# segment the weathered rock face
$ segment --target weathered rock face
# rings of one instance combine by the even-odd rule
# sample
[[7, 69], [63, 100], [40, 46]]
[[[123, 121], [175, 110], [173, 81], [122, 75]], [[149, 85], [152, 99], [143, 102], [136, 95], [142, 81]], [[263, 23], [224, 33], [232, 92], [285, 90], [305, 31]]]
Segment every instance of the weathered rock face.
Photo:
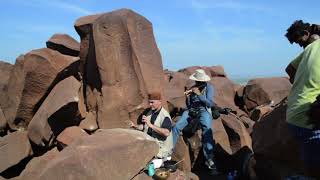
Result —
[[2, 95], [3, 91], [3, 87], [4, 89], [7, 85], [13, 65], [10, 64], [5, 62], [0, 61], [0, 91]]
[[1, 104], [2, 104], [1, 102], [4, 102], [6, 97], [7, 86], [11, 71], [13, 67], [14, 66], [10, 64], [5, 62], [0, 61], [0, 126], [0, 130], [4, 129], [7, 123], [6, 119], [3, 112], [2, 113]]
[[214, 120], [213, 123], [212, 127], [213, 129], [213, 137], [215, 141], [215, 143], [220, 145], [224, 151], [228, 153], [228, 154], [232, 154], [232, 150], [230, 144], [229, 138], [227, 134], [220, 117], [220, 119]]
[[2, 110], [0, 106], [0, 131], [4, 129], [6, 126], [7, 122], [2, 111]]
[[32, 178], [35, 179], [60, 180], [81, 179], [85, 180], [94, 179], [98, 180], [113, 179], [131, 179], [142, 169], [146, 166], [149, 160], [158, 153], [159, 146], [145, 134], [139, 131], [120, 129], [111, 129], [107, 130], [101, 130], [101, 131], [89, 136], [85, 136], [72, 143], [57, 155], [55, 158], [45, 165], [45, 167], [39, 176]]
[[48, 48], [59, 51], [62, 55], [63, 54], [71, 56], [79, 56], [80, 46], [79, 42], [78, 42], [67, 34], [55, 34], [46, 42], [47, 48]]
[[161, 57], [153, 35], [152, 25], [148, 20], [132, 11], [125, 9], [121, 9], [114, 12], [79, 18], [75, 23], [76, 30], [81, 37], [80, 56], [84, 81], [85, 102], [89, 111], [97, 111], [97, 120], [100, 128], [104, 128], [125, 127], [126, 120], [136, 120], [141, 111], [148, 106], [147, 101], [147, 94], [156, 91], [160, 91], [163, 95], [163, 90], [164, 78]]
[[23, 56], [18, 57], [10, 76], [5, 100], [1, 102], [1, 106], [10, 128], [14, 129], [25, 128], [28, 124], [32, 118], [38, 107], [37, 103], [39, 103], [46, 94], [48, 90], [52, 84], [58, 73], [69, 65], [77, 59], [70, 56], [63, 55], [56, 51], [49, 49], [45, 48], [32, 51]]
[[39, 157], [34, 157], [27, 165], [25, 169], [20, 175], [19, 177], [16, 177], [16, 180], [30, 180], [36, 177], [39, 177], [42, 172], [45, 169], [46, 165], [47, 164], [56, 157], [59, 153], [58, 149], [57, 148], [53, 148], [53, 149], [49, 151], [43, 155]]
[[96, 120], [96, 114], [95, 116], [94, 112], [90, 112], [86, 115], [85, 119], [83, 119], [80, 123], [79, 127], [87, 131], [92, 132], [98, 129], [98, 126]]
[[181, 136], [178, 140], [174, 150], [174, 153], [172, 155], [172, 159], [178, 162], [182, 160], [183, 161], [178, 164], [178, 168], [183, 171], [191, 171], [191, 163], [188, 146], [187, 146], [182, 137]]
[[249, 147], [247, 148], [252, 149], [252, 141], [250, 136], [243, 123], [236, 117], [238, 116], [228, 115], [221, 115], [221, 119], [223, 124], [227, 127], [226, 130], [229, 137], [230, 144], [232, 152], [234, 153], [244, 147]]
[[184, 93], [185, 89], [184, 89], [188, 82], [189, 81], [188, 76], [180, 72], [167, 72], [168, 79], [165, 83], [165, 90], [164, 88], [166, 98], [169, 100], [174, 99], [172, 98], [183, 97], [184, 99]]
[[244, 95], [244, 100], [247, 110], [251, 110], [255, 107], [260, 106], [258, 105], [268, 104], [272, 101], [276, 104], [280, 102], [283, 98], [287, 97], [291, 88], [291, 84], [288, 79], [289, 78], [284, 78], [278, 77], [280, 78], [260, 78], [254, 79], [249, 81], [245, 88]]
[[52, 138], [57, 136], [63, 129], [69, 126], [77, 125], [80, 123], [79, 116], [79, 110], [78, 106], [79, 96], [79, 90], [81, 85], [79, 81], [72, 76], [70, 76], [60, 82], [54, 87], [32, 119], [28, 127], [28, 135], [31, 141], [38, 145], [47, 145]]
[[23, 159], [33, 154], [32, 153], [32, 152], [30, 143], [27, 136], [27, 132], [25, 131], [18, 131], [1, 138], [0, 139], [0, 172], [2, 172], [8, 168], [17, 164]]
[[88, 134], [83, 130], [77, 126], [71, 126], [73, 127], [68, 127], [61, 132], [58, 136], [57, 139], [58, 145], [59, 143], [58, 147], [63, 148], [64, 148], [69, 145], [74, 141], [79, 138], [83, 136], [88, 136]]

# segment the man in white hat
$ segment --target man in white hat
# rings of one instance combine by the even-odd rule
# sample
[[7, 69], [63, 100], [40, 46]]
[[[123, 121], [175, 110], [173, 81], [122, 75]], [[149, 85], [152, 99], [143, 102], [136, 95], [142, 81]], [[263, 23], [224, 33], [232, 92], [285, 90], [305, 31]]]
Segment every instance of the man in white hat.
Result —
[[208, 167], [210, 169], [217, 173], [216, 164], [215, 166], [214, 160], [213, 151], [215, 143], [214, 142], [212, 132], [212, 121], [211, 108], [213, 105], [213, 96], [214, 90], [212, 85], [207, 82], [210, 81], [210, 77], [206, 74], [204, 70], [198, 69], [188, 78], [195, 81], [195, 85], [189, 91], [185, 93], [186, 95], [186, 104], [188, 109], [184, 111], [181, 117], [175, 125], [172, 130], [173, 134], [173, 144], [175, 145], [178, 139], [181, 132], [188, 124], [188, 120], [191, 118], [199, 120], [201, 125], [202, 130], [203, 150], [206, 161], [205, 163]]

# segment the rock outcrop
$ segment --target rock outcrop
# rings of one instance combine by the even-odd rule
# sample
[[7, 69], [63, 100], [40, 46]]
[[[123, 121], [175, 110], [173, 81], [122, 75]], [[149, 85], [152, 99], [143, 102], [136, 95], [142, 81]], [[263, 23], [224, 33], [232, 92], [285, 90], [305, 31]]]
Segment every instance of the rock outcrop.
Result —
[[82, 65], [81, 72], [83, 76], [83, 87], [85, 95], [85, 101], [88, 111], [96, 112], [96, 118], [100, 128], [106, 128], [125, 127], [126, 120], [136, 120], [139, 114], [148, 106], [147, 95], [154, 91], [159, 91], [163, 94], [163, 88], [164, 80], [162, 63], [160, 53], [154, 39], [152, 25], [147, 19], [128, 9], [122, 9], [108, 13], [83, 17], [79, 19], [75, 22], [75, 28], [81, 38], [80, 53], [80, 58]]
[[47, 48], [49, 48], [58, 51], [62, 54], [71, 56], [75, 56], [75, 57], [79, 56], [80, 48], [80, 44], [73, 38], [66, 34], [55, 34], [46, 42]]
[[45, 48], [32, 51], [23, 56], [18, 57], [11, 73], [6, 94], [7, 95], [5, 100], [0, 103], [5, 116], [11, 129], [26, 128], [39, 107], [37, 105], [44, 97], [58, 74], [60, 72], [69, 65], [76, 60], [74, 57], [63, 55], [56, 51]]
[[63, 80], [56, 85], [52, 90], [32, 119], [28, 127], [28, 135], [31, 141], [38, 145], [42, 145], [43, 146], [48, 145], [50, 146], [52, 142], [51, 141], [67, 127], [77, 125], [80, 123], [78, 100], [79, 102], [79, 90], [81, 85], [79, 81], [72, 76]]

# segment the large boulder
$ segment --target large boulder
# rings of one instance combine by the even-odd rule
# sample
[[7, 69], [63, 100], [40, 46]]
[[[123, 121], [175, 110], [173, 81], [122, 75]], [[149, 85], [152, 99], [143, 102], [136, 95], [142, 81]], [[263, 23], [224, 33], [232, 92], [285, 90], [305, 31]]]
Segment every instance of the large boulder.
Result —
[[15, 165], [19, 163], [20, 161], [29, 156], [32, 155], [32, 151], [30, 143], [26, 131], [17, 131], [1, 138], [0, 139], [0, 172], [2, 172], [10, 167]]
[[42, 99], [44, 99], [47, 93], [59, 72], [63, 70], [76, 60], [74, 57], [63, 55], [56, 51], [45, 48], [32, 51], [23, 56], [18, 57], [11, 73], [6, 94], [5, 100], [0, 102], [2, 109], [10, 127], [12, 129], [26, 128], [41, 103]]
[[168, 79], [165, 83], [165, 95], [168, 100], [179, 97], [184, 97], [184, 93], [185, 89], [184, 88], [186, 87], [188, 80], [189, 82], [188, 76], [180, 72], [167, 72]]
[[175, 146], [174, 153], [172, 155], [172, 159], [178, 162], [181, 162], [178, 165], [178, 169], [182, 170], [183, 171], [191, 171], [191, 162], [189, 153], [189, 149], [187, 145], [184, 141], [182, 135], [178, 140], [176, 145]]
[[213, 121], [213, 137], [215, 141], [215, 143], [221, 147], [226, 153], [231, 154], [232, 154], [232, 152], [230, 144], [228, 135], [225, 129], [221, 120], [221, 118], [218, 119], [214, 120]]
[[83, 83], [85, 96], [86, 107], [88, 107], [88, 111], [96, 111], [97, 121], [100, 128], [106, 128], [125, 127], [128, 120], [136, 121], [141, 112], [148, 106], [147, 95], [154, 91], [159, 91], [163, 94], [164, 76], [160, 52], [156, 44], [151, 23], [145, 18], [131, 10], [125, 9], [121, 9], [113, 12], [83, 17], [79, 19], [75, 22], [75, 28], [81, 38], [80, 52], [81, 68], [81, 72], [84, 78]]
[[38, 145], [50, 145], [49, 142], [66, 128], [66, 127], [71, 126], [78, 125], [80, 122], [78, 102], [79, 100], [79, 91], [81, 84], [79, 81], [72, 76], [70, 76], [60, 82], [54, 87], [32, 119], [28, 127], [28, 135], [31, 141]]
[[245, 147], [249, 147], [247, 148], [252, 149], [252, 140], [246, 128], [243, 123], [236, 115], [231, 114], [229, 115], [221, 115], [221, 119], [223, 124], [224, 124], [226, 131], [229, 137], [230, 146], [231, 146], [232, 153], [234, 153], [238, 151], [242, 148]]
[[287, 106], [285, 102], [283, 102], [271, 112], [264, 117], [258, 122], [254, 126], [252, 137], [253, 145], [253, 149], [256, 155], [263, 157], [263, 159], [273, 160], [275, 162], [285, 162], [288, 167], [294, 168], [301, 167], [302, 163], [299, 159], [299, 149], [298, 145], [296, 141], [289, 130], [286, 121], [286, 110]]
[[109, 129], [107, 130], [102, 130], [92, 135], [82, 137], [72, 143], [57, 155], [48, 163], [43, 166], [45, 166], [42, 171], [38, 176], [32, 177], [33, 180], [43, 179], [50, 180], [64, 180], [79, 179], [86, 180], [93, 179], [97, 180], [114, 179], [132, 179], [140, 170], [144, 168], [151, 159], [158, 153], [159, 147], [149, 136], [142, 132], [133, 130], [117, 129]]
[[260, 105], [270, 104], [268, 103], [278, 104], [283, 98], [287, 97], [292, 86], [288, 78], [276, 77], [272, 77], [274, 78], [259, 78], [250, 80], [247, 84], [244, 91], [244, 97], [243, 97], [245, 105], [248, 110], [251, 110], [256, 107]]
[[78, 42], [70, 36], [66, 34], [55, 34], [46, 42], [47, 48], [48, 48], [59, 51], [61, 53], [66, 55], [75, 56], [79, 56], [80, 46], [79, 42]]

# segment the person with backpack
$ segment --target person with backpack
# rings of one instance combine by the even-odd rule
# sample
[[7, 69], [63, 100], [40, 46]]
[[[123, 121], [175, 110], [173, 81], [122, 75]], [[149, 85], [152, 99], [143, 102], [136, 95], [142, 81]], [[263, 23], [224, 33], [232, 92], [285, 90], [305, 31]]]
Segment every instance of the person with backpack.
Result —
[[214, 156], [213, 152], [215, 144], [213, 137], [212, 130], [212, 122], [211, 107], [213, 107], [213, 101], [214, 89], [212, 85], [207, 81], [210, 81], [210, 77], [207, 75], [203, 69], [198, 69], [188, 78], [195, 81], [195, 85], [190, 88], [191, 89], [185, 92], [187, 109], [183, 113], [181, 117], [172, 129], [173, 137], [173, 142], [174, 146], [175, 146], [182, 130], [190, 123], [190, 120], [194, 119], [199, 120], [202, 131], [203, 152], [206, 160], [205, 163], [206, 166], [213, 171], [213, 174], [218, 173], [216, 165], [214, 161]]

